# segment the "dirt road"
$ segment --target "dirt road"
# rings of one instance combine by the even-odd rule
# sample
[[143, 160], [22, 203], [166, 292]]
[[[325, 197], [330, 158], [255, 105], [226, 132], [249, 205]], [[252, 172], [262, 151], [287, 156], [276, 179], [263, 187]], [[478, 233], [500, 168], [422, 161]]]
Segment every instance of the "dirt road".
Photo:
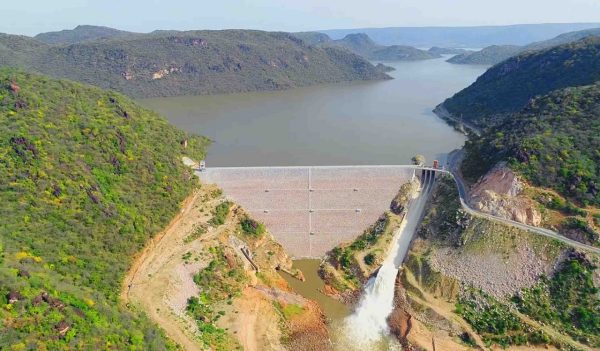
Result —
[[133, 308], [139, 308], [145, 311], [151, 319], [163, 328], [169, 337], [188, 351], [202, 350], [201, 345], [195, 340], [195, 323], [184, 314], [187, 298], [197, 293], [195, 284], [192, 279], [193, 272], [199, 270], [198, 263], [184, 268], [181, 264], [181, 256], [187, 252], [194, 249], [198, 244], [193, 242], [188, 245], [183, 245], [183, 240], [191, 231], [194, 225], [193, 212], [197, 211], [199, 193], [195, 193], [183, 202], [181, 211], [171, 222], [165, 230], [150, 241], [134, 262], [124, 281], [121, 296], [122, 300]]

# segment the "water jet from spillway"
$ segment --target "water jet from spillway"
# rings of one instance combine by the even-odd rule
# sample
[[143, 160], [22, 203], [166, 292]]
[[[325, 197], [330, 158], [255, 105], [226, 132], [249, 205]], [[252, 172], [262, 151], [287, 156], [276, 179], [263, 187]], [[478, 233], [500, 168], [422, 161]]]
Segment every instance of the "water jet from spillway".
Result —
[[422, 188], [416, 197], [412, 199], [407, 207], [407, 212], [402, 224], [394, 235], [393, 244], [390, 248], [386, 257], [376, 276], [370, 278], [366, 284], [361, 298], [354, 313], [344, 320], [341, 330], [344, 349], [357, 350], [401, 350], [399, 343], [391, 336], [387, 320], [394, 308], [395, 283], [399, 268], [406, 254], [426, 203], [427, 196], [433, 184], [434, 172], [428, 171], [423, 177]]

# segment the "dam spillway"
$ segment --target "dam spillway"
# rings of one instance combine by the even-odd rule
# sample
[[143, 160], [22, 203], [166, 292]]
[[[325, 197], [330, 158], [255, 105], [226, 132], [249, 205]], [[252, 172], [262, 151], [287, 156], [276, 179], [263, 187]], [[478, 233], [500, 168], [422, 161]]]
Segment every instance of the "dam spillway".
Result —
[[[208, 168], [198, 173], [204, 183], [215, 183], [222, 189], [226, 197], [242, 206], [252, 217], [264, 223], [277, 241], [295, 258], [322, 257], [328, 251], [343, 242], [353, 240], [378, 219], [389, 207], [390, 203], [402, 185], [411, 180], [415, 173], [415, 169], [407, 166], [309, 166], [305, 167], [232, 167]], [[416, 176], [419, 176], [421, 171], [417, 171]]]

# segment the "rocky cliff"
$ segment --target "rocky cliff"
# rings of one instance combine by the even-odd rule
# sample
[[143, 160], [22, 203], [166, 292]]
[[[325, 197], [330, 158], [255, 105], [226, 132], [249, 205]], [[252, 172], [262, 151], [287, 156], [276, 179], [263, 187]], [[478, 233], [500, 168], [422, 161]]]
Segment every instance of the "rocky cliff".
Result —
[[535, 202], [523, 195], [524, 184], [514, 172], [503, 163], [499, 163], [479, 180], [472, 188], [470, 192], [470, 203], [472, 207], [479, 211], [530, 225], [539, 226], [542, 220], [542, 216], [536, 208]]

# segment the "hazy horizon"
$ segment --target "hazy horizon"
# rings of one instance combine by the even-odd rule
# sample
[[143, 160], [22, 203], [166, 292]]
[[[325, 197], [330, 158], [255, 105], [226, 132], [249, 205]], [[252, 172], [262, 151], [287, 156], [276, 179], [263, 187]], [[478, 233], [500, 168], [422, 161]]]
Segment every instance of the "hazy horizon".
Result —
[[424, 0], [417, 3], [406, 1], [374, 0], [367, 3], [355, 1], [331, 0], [326, 5], [317, 0], [288, 3], [282, 0], [224, 0], [217, 3], [188, 3], [184, 0], [134, 0], [123, 3], [116, 0], [108, 0], [101, 3], [88, 0], [63, 0], [52, 2], [37, 0], [23, 0], [23, 1], [4, 4], [5, 19], [0, 25], [0, 32], [32, 36], [44, 32], [71, 29], [79, 25], [96, 25], [137, 32], [150, 32], [157, 29], [170, 30], [217, 29], [250, 29], [293, 32], [302, 31], [399, 27], [458, 27], [501, 26], [530, 24], [600, 23], [600, 2], [589, 0], [570, 0], [567, 5], [565, 1], [551, 0], [533, 0], [526, 2], [515, 0], [498, 1], [458, 0], [451, 3], [440, 0]]

